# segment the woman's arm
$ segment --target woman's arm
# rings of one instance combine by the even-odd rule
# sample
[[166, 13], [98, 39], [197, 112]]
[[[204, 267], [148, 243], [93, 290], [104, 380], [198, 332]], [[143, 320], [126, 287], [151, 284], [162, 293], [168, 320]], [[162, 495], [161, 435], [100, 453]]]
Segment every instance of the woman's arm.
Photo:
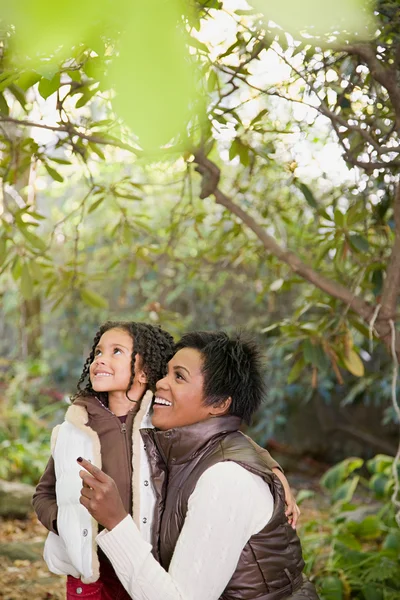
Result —
[[189, 500], [187, 515], [167, 573], [151, 555], [151, 546], [144, 541], [129, 515], [110, 531], [103, 531], [97, 538], [97, 542], [111, 561], [118, 576], [129, 594], [136, 600], [205, 600], [218, 600], [235, 570], [242, 550], [249, 538], [264, 527], [272, 514], [273, 508], [272, 495], [265, 481], [235, 463], [225, 462], [211, 467], [200, 478]]

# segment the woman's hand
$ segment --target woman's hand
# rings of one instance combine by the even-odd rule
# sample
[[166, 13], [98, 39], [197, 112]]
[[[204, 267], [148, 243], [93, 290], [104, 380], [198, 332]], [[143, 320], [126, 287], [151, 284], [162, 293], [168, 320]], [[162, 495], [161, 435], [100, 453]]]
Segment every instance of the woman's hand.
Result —
[[281, 482], [284, 489], [286, 506], [285, 515], [287, 516], [289, 524], [291, 525], [293, 529], [296, 529], [297, 524], [301, 513], [291, 489], [287, 479], [280, 469], [274, 467], [273, 469], [274, 474], [278, 477]]
[[85, 506], [94, 519], [110, 531], [124, 519], [127, 515], [114, 480], [99, 469], [83, 458], [79, 457], [78, 462], [87, 471], [81, 470], [79, 474], [83, 481], [83, 486], [81, 490], [80, 503]]

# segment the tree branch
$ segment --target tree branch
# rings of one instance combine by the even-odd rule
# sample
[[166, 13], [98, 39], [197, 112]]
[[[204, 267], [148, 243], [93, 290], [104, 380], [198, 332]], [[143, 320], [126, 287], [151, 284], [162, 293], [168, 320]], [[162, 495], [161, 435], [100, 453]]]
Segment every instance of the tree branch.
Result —
[[397, 117], [397, 128], [400, 128], [400, 89], [397, 83], [397, 69], [389, 68], [383, 66], [382, 62], [377, 59], [374, 49], [370, 44], [349, 44], [336, 49], [348, 54], [357, 56], [365, 62], [370, 70], [372, 77], [382, 85], [386, 89], [388, 93]]
[[110, 145], [128, 150], [131, 152], [135, 152], [136, 150], [128, 144], [126, 144], [115, 139], [104, 138], [94, 135], [89, 135], [80, 131], [70, 123], [63, 125], [53, 126], [42, 123], [33, 122], [26, 120], [17, 119], [1, 115], [0, 118], [0, 122], [6, 122], [13, 123], [20, 126], [44, 129], [56, 132], [57, 133], [65, 133], [70, 137], [76, 136], [95, 144]]
[[218, 204], [222, 205], [234, 214], [254, 232], [266, 250], [288, 265], [293, 271], [329, 295], [338, 299], [345, 303], [364, 319], [369, 320], [373, 310], [370, 304], [359, 298], [350, 290], [318, 273], [312, 268], [305, 264], [295, 253], [280, 246], [251, 215], [246, 212], [219, 189], [220, 169], [205, 156], [201, 149], [194, 153], [198, 171], [203, 177], [203, 183], [200, 197], [204, 198], [213, 194]]
[[395, 238], [388, 265], [386, 272], [386, 276], [383, 287], [381, 303], [381, 314], [389, 318], [393, 319], [396, 312], [397, 300], [400, 290], [400, 183], [398, 183], [393, 207], [394, 212], [395, 230]]

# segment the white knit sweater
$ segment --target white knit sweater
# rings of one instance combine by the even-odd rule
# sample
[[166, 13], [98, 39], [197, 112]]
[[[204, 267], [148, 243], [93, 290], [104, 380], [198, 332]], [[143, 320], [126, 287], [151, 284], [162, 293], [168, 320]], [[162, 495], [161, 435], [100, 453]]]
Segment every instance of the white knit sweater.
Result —
[[136, 600], [218, 600], [234, 572], [243, 548], [251, 536], [262, 530], [271, 518], [273, 510], [273, 499], [268, 485], [260, 478], [234, 462], [222, 462], [211, 467], [203, 473], [189, 499], [187, 515], [167, 573], [151, 555], [151, 545], [144, 540], [132, 519], [129, 515], [111, 531], [104, 530], [97, 537], [97, 542], [110, 560], [120, 580], [131, 597]]

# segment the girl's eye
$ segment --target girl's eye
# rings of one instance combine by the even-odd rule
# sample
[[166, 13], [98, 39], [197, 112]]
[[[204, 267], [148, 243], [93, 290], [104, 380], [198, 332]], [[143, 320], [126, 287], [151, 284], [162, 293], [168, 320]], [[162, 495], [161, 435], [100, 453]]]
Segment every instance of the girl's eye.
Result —
[[115, 348], [114, 350], [114, 354], [121, 353], [121, 350], [119, 348]]
[[96, 349], [94, 355], [95, 357], [101, 354], [101, 351], [98, 349]]

